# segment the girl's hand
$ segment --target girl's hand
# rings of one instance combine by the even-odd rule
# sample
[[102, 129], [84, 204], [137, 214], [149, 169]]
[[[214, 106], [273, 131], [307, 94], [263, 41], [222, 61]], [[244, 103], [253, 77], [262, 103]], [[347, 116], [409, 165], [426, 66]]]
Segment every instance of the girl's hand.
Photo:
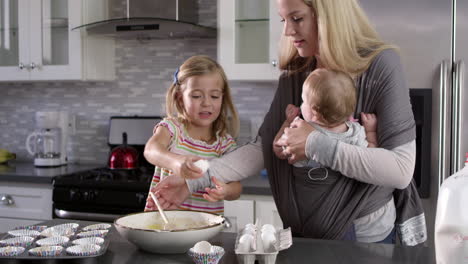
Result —
[[219, 181], [214, 177], [212, 177], [213, 182], [215, 183], [216, 187], [212, 189], [210, 188], [205, 188], [206, 193], [208, 194], [203, 194], [203, 197], [207, 200], [211, 202], [215, 202], [219, 201], [224, 200], [227, 194], [227, 184]]
[[298, 161], [307, 159], [305, 152], [305, 147], [308, 135], [315, 130], [313, 127], [305, 121], [297, 117], [291, 124], [289, 128], [284, 128], [284, 135], [277, 141], [277, 145], [284, 147], [283, 151], [283, 155], [288, 156], [288, 163], [292, 164]]
[[[173, 175], [162, 179], [155, 187], [150, 190], [157, 198], [160, 204], [163, 209], [178, 209], [178, 206], [182, 204], [189, 196], [190, 192], [186, 183], [185, 179]], [[149, 210], [157, 210], [157, 208], [150, 196], [148, 195], [147, 203]]]
[[[145, 210], [144, 208], [145, 213], [146, 212], [151, 211], [156, 211], [158, 210], [150, 194], [147, 195]], [[149, 190], [154, 194], [155, 192], [155, 187], [153, 187]]]
[[176, 164], [174, 171], [173, 169], [173, 174], [180, 177], [184, 179], [194, 179], [199, 178], [203, 176], [202, 170], [197, 166], [193, 163], [200, 159], [200, 158], [195, 156], [185, 155], [186, 156], [181, 156], [181, 157]]

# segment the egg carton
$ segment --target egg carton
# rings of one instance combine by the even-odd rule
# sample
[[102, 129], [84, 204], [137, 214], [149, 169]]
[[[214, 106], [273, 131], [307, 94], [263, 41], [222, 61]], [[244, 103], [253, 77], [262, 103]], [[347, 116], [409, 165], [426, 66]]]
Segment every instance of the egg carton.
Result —
[[237, 234], [235, 246], [235, 252], [237, 256], [239, 263], [244, 264], [254, 264], [256, 259], [259, 264], [271, 264], [275, 263], [277, 256], [278, 252], [289, 248], [292, 244], [292, 234], [290, 228], [284, 229], [279, 229], [275, 230], [274, 237], [277, 239], [271, 244], [273, 245], [264, 246], [264, 242], [261, 235], [261, 231], [258, 230], [257, 226], [255, 226], [254, 239], [254, 243], [246, 251], [246, 247], [240, 241], [243, 234], [249, 233], [252, 234], [250, 229], [248, 233], [246, 228], [243, 229]]
[[[62, 223], [64, 224], [50, 225], [40, 225], [24, 226], [18, 227], [4, 234], [0, 234], [0, 239], [2, 243], [0, 246], [0, 259], [19, 259], [32, 260], [55, 259], [65, 259], [88, 258], [96, 257], [105, 253], [110, 243], [109, 236], [114, 229], [112, 226], [99, 230], [87, 229], [93, 226], [108, 225], [107, 223], [96, 224], [92, 225], [86, 225], [82, 226], [76, 223]], [[37, 241], [46, 239], [45, 233], [52, 228], [64, 225], [73, 225], [72, 233], [57, 237], [50, 237], [49, 239], [65, 237], [69, 239], [61, 241], [61, 249], [51, 246], [45, 251], [40, 250], [41, 246]], [[96, 247], [88, 250], [89, 252], [81, 252], [82, 248], [76, 246], [73, 241], [84, 238], [89, 239], [102, 239], [100, 241], [99, 248]], [[13, 235], [17, 230], [21, 231], [26, 230], [32, 230], [32, 232], [36, 232], [34, 236], [18, 236]], [[104, 231], [107, 230], [107, 232], [101, 232], [95, 236], [83, 237], [79, 235], [85, 232]], [[4, 242], [13, 239], [18, 240], [18, 245], [4, 245]], [[95, 244], [84, 245], [86, 250], [89, 245], [95, 246]], [[37, 252], [34, 255], [29, 252], [31, 250]], [[67, 252], [68, 248], [73, 254]], [[40, 232], [40, 236], [36, 234]], [[25, 240], [28, 237], [29, 239]]]

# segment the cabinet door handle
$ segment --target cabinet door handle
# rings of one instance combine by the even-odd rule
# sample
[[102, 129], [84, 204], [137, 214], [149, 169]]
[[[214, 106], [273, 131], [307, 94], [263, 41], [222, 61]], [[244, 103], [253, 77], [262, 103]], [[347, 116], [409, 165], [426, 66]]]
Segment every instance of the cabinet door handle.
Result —
[[14, 204], [14, 202], [13, 198], [9, 195], [3, 195], [1, 198], [1, 203], [4, 205], [9, 206]]
[[33, 62], [30, 63], [28, 68], [31, 70], [35, 69], [37, 65]]
[[22, 71], [25, 67], [25, 66], [21, 61], [18, 66]]
[[276, 67], [278, 63], [277, 60], [272, 60], [271, 63], [273, 67]]

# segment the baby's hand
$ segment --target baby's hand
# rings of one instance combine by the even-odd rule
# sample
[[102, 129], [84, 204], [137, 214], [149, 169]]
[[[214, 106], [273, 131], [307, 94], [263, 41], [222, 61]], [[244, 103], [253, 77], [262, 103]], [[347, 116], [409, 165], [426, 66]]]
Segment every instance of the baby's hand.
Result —
[[291, 123], [294, 119], [295, 117], [299, 116], [300, 110], [300, 108], [292, 104], [288, 104], [286, 108], [285, 113], [286, 118], [285, 122]]
[[207, 193], [208, 194], [203, 194], [203, 197], [207, 200], [211, 202], [215, 202], [219, 201], [224, 200], [227, 193], [225, 192], [227, 192], [226, 188], [227, 184], [219, 181], [214, 177], [212, 177], [213, 182], [215, 183], [216, 187], [212, 189], [210, 188], [205, 188], [205, 190]]
[[376, 132], [377, 130], [377, 118], [375, 114], [371, 113], [365, 113], [361, 112], [361, 117], [362, 123], [364, 127], [366, 132]]

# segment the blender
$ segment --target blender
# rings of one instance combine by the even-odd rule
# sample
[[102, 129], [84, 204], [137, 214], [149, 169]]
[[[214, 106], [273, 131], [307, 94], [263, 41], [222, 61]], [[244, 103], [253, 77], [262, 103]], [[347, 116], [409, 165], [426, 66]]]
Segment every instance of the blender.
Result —
[[54, 167], [64, 165], [67, 163], [67, 141], [69, 122], [69, 117], [68, 112], [62, 111], [50, 111], [46, 112], [37, 112], [35, 116], [36, 128], [34, 132], [29, 135], [26, 140], [26, 148], [29, 153], [34, 156], [34, 165], [38, 167]]

